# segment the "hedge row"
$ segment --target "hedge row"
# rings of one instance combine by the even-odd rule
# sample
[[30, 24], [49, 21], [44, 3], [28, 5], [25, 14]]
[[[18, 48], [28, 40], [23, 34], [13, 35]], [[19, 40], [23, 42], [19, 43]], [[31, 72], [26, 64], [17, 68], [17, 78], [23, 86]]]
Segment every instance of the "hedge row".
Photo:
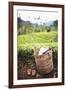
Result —
[[[18, 52], [18, 62], [22, 62], [23, 64], [26, 63], [35, 63], [34, 53], [33, 49], [19, 49]], [[57, 60], [58, 62], [58, 49], [57, 48], [53, 48], [53, 58], [54, 66], [57, 67], [57, 62], [58, 64]], [[20, 65], [19, 66], [20, 68]]]

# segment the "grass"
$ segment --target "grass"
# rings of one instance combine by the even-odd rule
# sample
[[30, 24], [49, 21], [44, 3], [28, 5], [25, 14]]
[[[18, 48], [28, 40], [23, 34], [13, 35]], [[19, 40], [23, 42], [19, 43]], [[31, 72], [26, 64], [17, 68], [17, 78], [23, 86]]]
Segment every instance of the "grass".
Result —
[[58, 46], [57, 43], [58, 39], [57, 41], [58, 36], [58, 32], [57, 31], [54, 31], [50, 32], [41, 32], [28, 34], [22, 35], [18, 35], [18, 39], [17, 37], [18, 43], [17, 42], [18, 48], [28, 48], [41, 47], [57, 47]]

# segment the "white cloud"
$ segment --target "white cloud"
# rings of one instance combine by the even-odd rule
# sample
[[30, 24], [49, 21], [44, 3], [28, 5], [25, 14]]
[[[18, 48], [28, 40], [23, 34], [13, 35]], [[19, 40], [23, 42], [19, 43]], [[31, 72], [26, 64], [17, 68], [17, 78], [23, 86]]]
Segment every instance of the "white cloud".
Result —
[[38, 23], [39, 24], [45, 22], [56, 20], [58, 20], [58, 12], [54, 11], [41, 11], [37, 10], [39, 11], [35, 11], [31, 10], [33, 11], [29, 10], [24, 10], [26, 11], [22, 10], [19, 10], [18, 12], [18, 16], [22, 17], [20, 18], [26, 21], [31, 21], [33, 23]]

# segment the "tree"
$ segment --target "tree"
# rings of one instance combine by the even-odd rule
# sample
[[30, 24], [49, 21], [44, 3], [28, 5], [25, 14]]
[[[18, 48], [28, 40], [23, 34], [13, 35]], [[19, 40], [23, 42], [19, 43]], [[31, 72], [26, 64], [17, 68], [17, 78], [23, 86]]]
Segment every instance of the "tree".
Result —
[[20, 28], [22, 24], [22, 21], [20, 17], [17, 17], [17, 24], [18, 28]]
[[58, 20], [56, 20], [53, 22], [53, 26], [55, 27], [55, 30], [58, 30]]
[[33, 28], [33, 26], [29, 21], [26, 25], [25, 29], [26, 31], [26, 33], [32, 33], [33, 31], [32, 32]]
[[55, 20], [53, 23], [54, 26], [57, 27], [58, 27], [58, 20]]

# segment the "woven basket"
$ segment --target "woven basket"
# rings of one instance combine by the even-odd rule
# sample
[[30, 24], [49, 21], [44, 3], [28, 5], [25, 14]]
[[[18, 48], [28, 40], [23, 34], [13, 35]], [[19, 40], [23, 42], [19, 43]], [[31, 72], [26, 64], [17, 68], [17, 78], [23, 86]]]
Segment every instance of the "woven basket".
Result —
[[52, 49], [49, 49], [42, 54], [43, 55], [38, 55], [39, 50], [36, 51], [35, 56], [35, 60], [38, 73], [45, 75], [43, 74], [49, 74], [53, 69], [53, 60], [52, 53]]

